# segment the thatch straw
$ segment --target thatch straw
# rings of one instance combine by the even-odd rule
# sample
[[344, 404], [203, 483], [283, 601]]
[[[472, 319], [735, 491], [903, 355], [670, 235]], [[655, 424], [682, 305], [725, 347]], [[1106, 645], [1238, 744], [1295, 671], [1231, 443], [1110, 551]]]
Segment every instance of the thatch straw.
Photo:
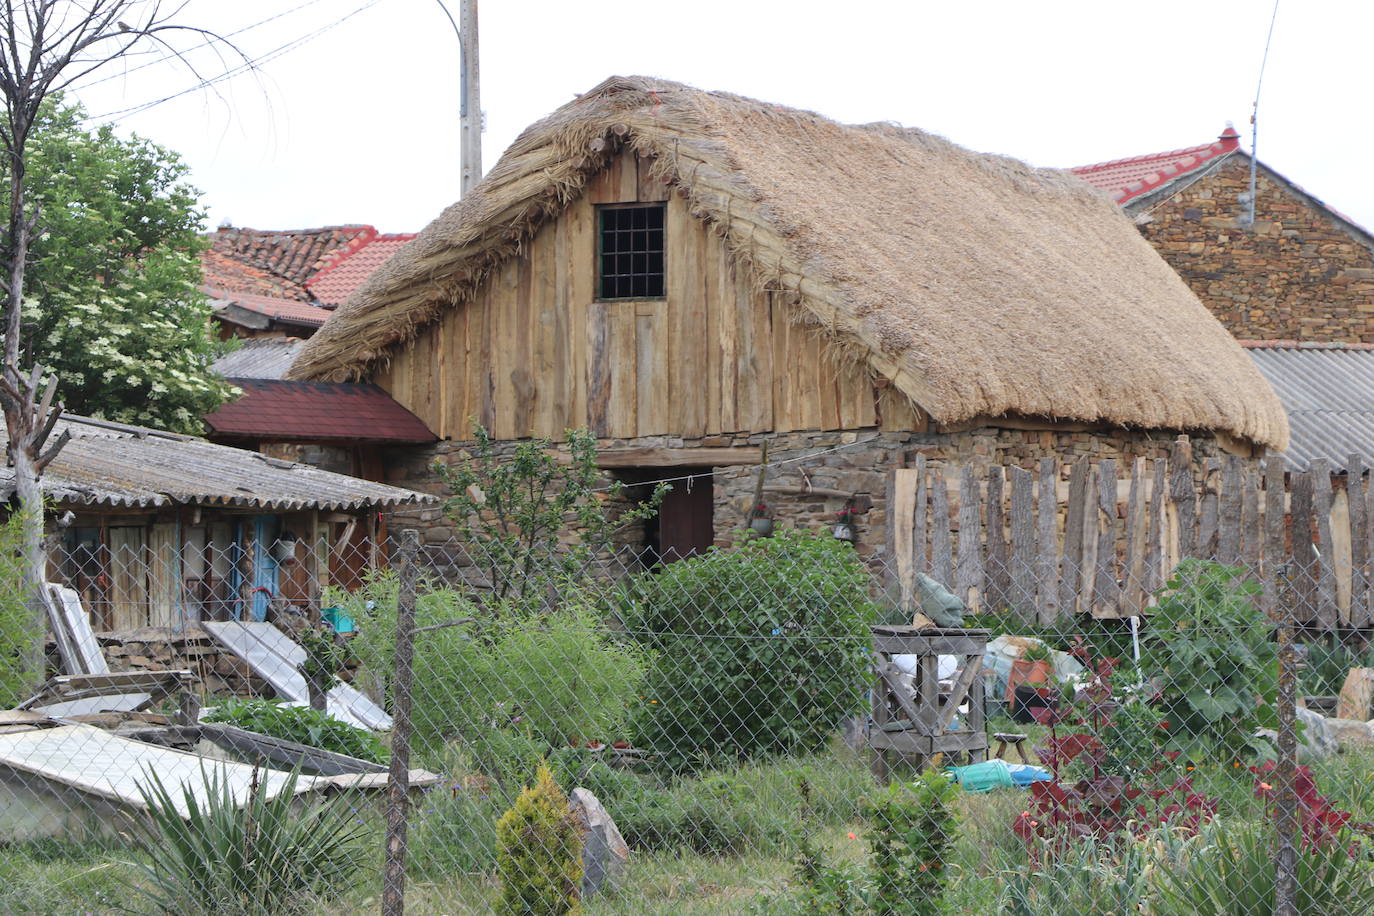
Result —
[[537, 227], [561, 211], [616, 149], [628, 147], [656, 156], [656, 167], [724, 238], [755, 284], [791, 291], [803, 312], [942, 423], [1011, 413], [1152, 428], [1213, 430], [1280, 449], [1287, 443], [1287, 423], [1281, 404], [1243, 351], [1112, 203], [1068, 173], [1032, 168], [1009, 158], [974, 154], [929, 133], [887, 125], [844, 126], [814, 114], [660, 80], [614, 77], [526, 130], [467, 199], [449, 208], [366, 282], [303, 349], [292, 371], [296, 378], [339, 380], [359, 377], [442, 310], [467, 299], [495, 264], [515, 255]]

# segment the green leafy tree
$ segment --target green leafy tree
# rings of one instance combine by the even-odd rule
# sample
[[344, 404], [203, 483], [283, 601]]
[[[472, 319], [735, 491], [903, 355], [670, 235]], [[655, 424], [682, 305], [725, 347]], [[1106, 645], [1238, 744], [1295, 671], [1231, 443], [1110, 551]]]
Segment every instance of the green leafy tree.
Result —
[[57, 374], [63, 402], [72, 411], [115, 420], [192, 432], [200, 430], [200, 417], [223, 402], [233, 388], [209, 371], [209, 364], [228, 347], [211, 335], [210, 306], [201, 288], [200, 255], [206, 244], [200, 233], [204, 213], [196, 190], [184, 181], [188, 170], [177, 154], [141, 137], [119, 138], [109, 126], [85, 129], [83, 108], [54, 99], [44, 105], [32, 137], [28, 161], [29, 195], [39, 206], [38, 231], [33, 240], [24, 285], [22, 335], [33, 358]]
[[1191, 759], [1219, 759], [1232, 762], [1269, 751], [1267, 745], [1256, 734], [1258, 729], [1276, 727], [1277, 655], [1272, 626], [1257, 605], [1258, 586], [1244, 578], [1245, 570], [1190, 558], [1181, 562], [1162, 591], [1142, 644], [1141, 670], [1161, 686], [1163, 711], [1170, 723], [1168, 743]]
[[607, 507], [627, 504], [623, 483], [615, 481], [606, 486], [596, 463], [596, 438], [586, 431], [568, 430], [566, 460], [555, 456], [550, 441], [538, 438], [520, 442], [508, 453], [501, 451], [483, 426], [473, 424], [474, 446], [457, 466], [435, 465], [453, 494], [445, 508], [472, 553], [472, 561], [487, 572], [497, 600], [541, 599], [552, 586], [584, 576], [595, 553], [611, 548], [616, 530], [654, 514], [668, 486], [658, 485], [648, 499], [612, 516]]

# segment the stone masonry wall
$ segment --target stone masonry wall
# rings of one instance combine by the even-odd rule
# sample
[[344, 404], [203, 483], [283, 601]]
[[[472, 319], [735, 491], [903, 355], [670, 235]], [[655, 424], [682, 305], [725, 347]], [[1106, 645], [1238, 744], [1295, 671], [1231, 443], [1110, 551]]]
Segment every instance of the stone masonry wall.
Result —
[[[1166, 458], [1175, 435], [1166, 431], [1026, 431], [988, 427], [960, 433], [881, 432], [874, 430], [794, 433], [775, 436], [719, 436], [693, 440], [670, 437], [602, 441], [601, 448], [651, 447], [670, 448], [757, 446], [769, 439], [769, 463], [786, 462], [768, 469], [764, 487], [829, 489], [868, 496], [871, 505], [858, 517], [856, 550], [876, 563], [886, 556], [888, 471], [911, 465], [918, 451], [926, 455], [931, 467], [946, 467], [947, 478], [957, 478], [957, 469], [970, 462], [982, 468], [995, 463], [1019, 465], [1033, 471], [1038, 458], [1055, 455], [1065, 460], [1112, 458], [1127, 462], [1137, 457]], [[717, 545], [727, 546], [745, 522], [757, 479], [757, 466], [717, 467], [714, 477], [714, 524]], [[441, 442], [427, 448], [391, 451], [386, 458], [387, 483], [442, 495], [444, 487], [430, 467], [437, 461], [452, 463], [465, 455], [465, 443]], [[766, 492], [764, 500], [777, 525], [830, 531], [846, 501], [842, 498]], [[438, 505], [395, 511], [387, 521], [392, 531], [416, 526], [427, 544], [438, 545], [453, 539], [455, 530]], [[1192, 438], [1195, 462], [1220, 455], [1219, 447], [1212, 438]], [[664, 467], [662, 478], [674, 477], [682, 471]]]
[[1135, 213], [1139, 229], [1232, 334], [1241, 339], [1288, 339], [1302, 341], [1374, 343], [1374, 257], [1367, 242], [1260, 168], [1255, 226], [1247, 230], [1240, 220], [1248, 211], [1240, 196], [1248, 191], [1249, 161], [1237, 156], [1143, 216]]

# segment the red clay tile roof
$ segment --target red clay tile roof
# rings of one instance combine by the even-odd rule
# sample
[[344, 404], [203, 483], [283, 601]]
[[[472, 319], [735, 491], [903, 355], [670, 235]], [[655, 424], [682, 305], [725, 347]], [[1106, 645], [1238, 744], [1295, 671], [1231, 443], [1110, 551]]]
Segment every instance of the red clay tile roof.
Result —
[[231, 382], [244, 391], [242, 397], [221, 407], [204, 418], [212, 437], [286, 441], [342, 441], [364, 443], [430, 443], [437, 438], [422, 421], [375, 385], [363, 383], [338, 383], [236, 378]]
[[322, 304], [334, 306], [340, 305], [367, 277], [404, 245], [416, 237], [414, 233], [378, 234], [365, 240], [360, 237], [338, 251], [326, 265], [306, 281], [305, 285], [314, 299]]
[[332, 314], [332, 310], [297, 300], [224, 290], [208, 285], [203, 288], [216, 310], [230, 304], [264, 315], [271, 319], [291, 324], [318, 327]]
[[1071, 171], [1095, 187], [1112, 195], [1118, 204], [1124, 205], [1128, 202], [1184, 175], [1213, 163], [1221, 157], [1239, 149], [1239, 134], [1229, 125], [1215, 142], [1193, 147], [1072, 168]]
[[362, 238], [371, 238], [377, 235], [376, 229], [369, 225], [350, 225], [297, 230], [257, 230], [248, 228], [224, 227], [217, 230], [212, 239], [212, 249], [267, 270], [277, 276], [298, 284], [303, 284], [330, 261], [333, 255], [350, 243]]
[[286, 280], [266, 270], [221, 251], [209, 249], [202, 256], [202, 268], [206, 288], [237, 293], [247, 293], [284, 299], [306, 300], [309, 296], [303, 286]]

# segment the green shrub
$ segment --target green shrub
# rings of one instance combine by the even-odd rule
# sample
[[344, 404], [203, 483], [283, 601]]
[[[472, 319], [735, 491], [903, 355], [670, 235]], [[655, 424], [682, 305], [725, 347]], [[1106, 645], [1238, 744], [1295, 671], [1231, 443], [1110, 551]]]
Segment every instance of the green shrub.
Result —
[[671, 565], [639, 582], [641, 600], [626, 610], [626, 627], [653, 655], [644, 701], [635, 708], [636, 741], [649, 748], [672, 771], [689, 771], [714, 763], [813, 751], [822, 747], [844, 717], [860, 710], [867, 686], [869, 624], [876, 616], [868, 572], [849, 544], [801, 531], [783, 531], [769, 538], [751, 538], [732, 550], [715, 550]]
[[1142, 642], [1141, 668], [1146, 675], [1158, 679], [1169, 727], [1170, 745], [1190, 759], [1231, 762], [1271, 751], [1255, 731], [1276, 726], [1277, 655], [1270, 624], [1253, 599], [1260, 587], [1242, 578], [1246, 571], [1196, 559], [1184, 559], [1162, 592]]
[[[546, 613], [526, 613], [511, 605], [492, 613], [477, 608], [452, 589], [427, 589], [417, 598], [417, 627], [468, 621], [415, 634], [413, 731], [418, 746], [436, 747], [455, 735], [474, 740], [491, 728], [508, 728], [528, 734], [552, 748], [592, 740], [613, 741], [625, 734], [631, 701], [637, 702], [647, 665], [646, 655], [638, 646], [606, 627], [592, 604], [575, 591], [565, 596], [561, 606]], [[327, 598], [356, 614], [360, 622], [354, 649], [370, 680], [384, 691], [393, 667], [397, 590], [394, 572], [378, 571], [354, 595], [332, 594]]]
[[951, 805], [959, 790], [945, 774], [928, 770], [908, 785], [894, 784], [866, 803], [863, 811], [870, 828], [867, 835], [874, 885], [874, 912], [896, 916], [935, 916], [941, 912], [948, 879], [945, 869], [956, 838], [956, 821]]
[[581, 858], [581, 839], [566, 797], [546, 766], [540, 765], [535, 783], [521, 792], [514, 805], [497, 823], [497, 870], [501, 885], [498, 912], [512, 916], [558, 916], [580, 912], [580, 887], [583, 874]]
[[376, 734], [337, 719], [322, 711], [302, 707], [286, 706], [270, 700], [233, 698], [225, 701], [205, 714], [204, 721], [228, 724], [271, 737], [306, 745], [376, 763], [385, 763], [389, 758], [389, 751]]
[[268, 781], [255, 782], [246, 800], [235, 801], [221, 769], [212, 768], [202, 774], [206, 798], [200, 800], [189, 786], [167, 787], [154, 772], [139, 787], [149, 815], [136, 823], [136, 844], [146, 861], [139, 863], [151, 885], [140, 889], [153, 911], [168, 914], [203, 914], [207, 916], [258, 916], [308, 912], [318, 904], [348, 892], [362, 860], [357, 844], [363, 832], [342, 800], [316, 801], [299, 811], [295, 791], [299, 773], [288, 774], [272, 796]]
[[[1160, 916], [1246, 916], [1274, 912], [1276, 839], [1271, 828], [1255, 824], [1227, 825], [1217, 823], [1191, 842], [1173, 850], [1172, 860], [1153, 870], [1156, 895], [1152, 912]], [[1336, 916], [1374, 912], [1374, 875], [1367, 857], [1350, 836], [1326, 844], [1300, 843], [1296, 858], [1296, 913], [1300, 916]]]

